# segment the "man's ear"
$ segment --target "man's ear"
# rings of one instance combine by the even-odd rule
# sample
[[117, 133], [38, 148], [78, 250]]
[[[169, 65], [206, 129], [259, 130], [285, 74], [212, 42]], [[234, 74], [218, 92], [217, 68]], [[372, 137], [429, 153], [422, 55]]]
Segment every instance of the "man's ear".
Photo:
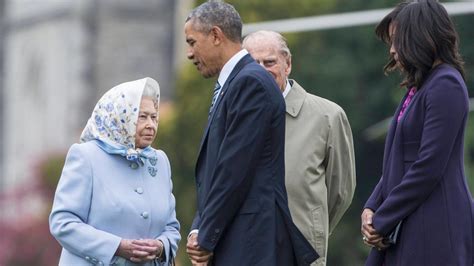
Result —
[[222, 30], [217, 26], [213, 26], [210, 31], [210, 34], [212, 38], [212, 41], [214, 45], [218, 45], [225, 40], [223, 39], [226, 38]]
[[289, 57], [288, 55], [286, 59], [285, 59], [287, 66], [285, 70], [285, 73], [287, 77], [290, 75], [292, 68], [292, 64], [290, 55]]

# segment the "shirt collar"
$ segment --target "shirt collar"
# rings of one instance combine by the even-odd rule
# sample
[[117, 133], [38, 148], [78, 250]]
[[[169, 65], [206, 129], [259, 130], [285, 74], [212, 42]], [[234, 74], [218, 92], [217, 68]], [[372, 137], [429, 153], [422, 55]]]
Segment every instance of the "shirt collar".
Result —
[[218, 79], [218, 81], [221, 87], [223, 87], [228, 78], [232, 71], [240, 60], [246, 55], [249, 53], [246, 49], [242, 49], [228, 60], [220, 72]]
[[283, 92], [283, 96], [285, 99], [291, 89], [291, 85], [288, 79], [287, 78], [285, 90]]

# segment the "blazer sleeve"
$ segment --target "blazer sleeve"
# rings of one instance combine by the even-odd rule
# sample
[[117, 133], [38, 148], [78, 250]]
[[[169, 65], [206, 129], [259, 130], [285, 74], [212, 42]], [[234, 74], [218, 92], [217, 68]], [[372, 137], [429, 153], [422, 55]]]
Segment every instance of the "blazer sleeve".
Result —
[[[220, 147], [213, 177], [213, 183], [210, 188], [204, 204], [205, 208], [200, 213], [200, 224], [198, 238], [199, 245], [208, 251], [213, 251], [222, 233], [231, 222], [244, 201], [249, 190], [256, 167], [256, 163], [261, 155], [266, 133], [270, 126], [270, 118], [276, 110], [271, 110], [267, 93], [264, 88], [262, 82], [252, 77], [234, 79], [233, 84], [234, 88], [228, 88], [226, 127], [223, 140]], [[284, 111], [282, 108], [282, 116]]]
[[159, 152], [167, 163], [168, 169], [168, 175], [170, 182], [169, 200], [170, 204], [169, 209], [169, 217], [166, 225], [163, 232], [157, 239], [163, 243], [164, 249], [163, 251], [165, 255], [165, 264], [168, 265], [172, 259], [176, 257], [178, 245], [181, 238], [179, 231], [180, 229], [180, 225], [176, 217], [175, 206], [175, 198], [172, 192], [173, 186], [171, 178], [171, 169], [168, 158], [164, 152], [161, 151]]
[[423, 125], [422, 136], [418, 153], [418, 158], [411, 166], [403, 177], [401, 183], [394, 188], [376, 211], [373, 218], [373, 224], [376, 231], [383, 235], [387, 235], [397, 224], [422, 204], [429, 196], [443, 177], [455, 143], [462, 138], [462, 127], [468, 111], [467, 93], [457, 78], [453, 74], [444, 75], [432, 78], [432, 87], [426, 87], [425, 104], [424, 102], [425, 114]]
[[70, 149], [66, 158], [65, 164], [56, 190], [52, 210], [49, 219], [50, 230], [52, 234], [65, 249], [87, 260], [101, 262], [106, 265], [109, 265], [120, 243], [121, 238], [117, 236], [104, 231], [98, 230], [87, 224], [91, 202], [93, 182], [92, 181], [92, 168], [90, 163], [78, 144], [74, 144]]
[[326, 183], [328, 190], [328, 205], [329, 227], [330, 234], [334, 229], [351, 203], [354, 194], [356, 183], [354, 152], [352, 134], [349, 122], [343, 110], [338, 108], [337, 114], [331, 118], [327, 149]]

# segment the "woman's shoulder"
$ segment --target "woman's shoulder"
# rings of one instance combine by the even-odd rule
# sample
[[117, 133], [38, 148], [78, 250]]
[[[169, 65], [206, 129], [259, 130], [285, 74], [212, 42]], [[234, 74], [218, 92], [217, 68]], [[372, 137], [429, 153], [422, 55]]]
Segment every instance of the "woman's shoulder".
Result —
[[86, 141], [88, 142], [76, 143], [72, 144], [69, 150], [69, 152], [76, 152], [83, 153], [87, 153], [87, 154], [100, 152], [102, 151], [98, 145], [96, 145], [94, 141]]
[[466, 85], [460, 72], [455, 68], [447, 64], [443, 64], [436, 67], [426, 82], [424, 83], [420, 92], [420, 93], [424, 103], [431, 104], [435, 103], [445, 107], [449, 106], [458, 107], [462, 107], [462, 112], [465, 112], [469, 104], [468, 102], [469, 98]]
[[160, 160], [160, 158], [163, 159], [168, 160], [168, 158], [166, 154], [163, 150], [159, 149], [156, 149], [150, 146], [151, 149], [156, 155]]
[[170, 163], [168, 157], [164, 151], [160, 149], [158, 149], [152, 148], [157, 156], [158, 162], [160, 162], [162, 164], [168, 169], [169, 175], [171, 175], [171, 168]]
[[76, 143], [70, 146], [68, 153], [68, 156], [80, 156], [90, 161], [91, 162], [102, 161], [105, 159], [109, 160], [114, 158], [118, 156], [111, 156], [99, 147], [95, 142], [96, 141], [86, 141], [88, 142]]
[[[427, 79], [422, 86], [421, 92], [426, 96], [436, 94], [440, 94], [450, 97], [467, 97], [467, 88], [463, 78], [460, 72], [455, 68], [447, 64], [441, 64], [435, 68]], [[450, 95], [444, 95], [449, 91]]]
[[453, 83], [464, 84], [464, 80], [461, 74], [457, 69], [452, 66], [448, 64], [442, 64], [434, 68], [430, 76], [427, 81], [427, 84], [435, 85], [439, 83], [444, 81]]
[[164, 151], [162, 150], [156, 150], [159, 157], [160, 156], [164, 162], [168, 167], [170, 170], [170, 162], [168, 157]]

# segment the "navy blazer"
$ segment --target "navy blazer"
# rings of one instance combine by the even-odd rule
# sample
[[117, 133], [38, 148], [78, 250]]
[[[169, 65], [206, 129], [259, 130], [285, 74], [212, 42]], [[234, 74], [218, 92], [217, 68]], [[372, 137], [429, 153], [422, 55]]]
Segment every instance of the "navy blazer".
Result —
[[444, 64], [436, 67], [413, 98], [400, 121], [396, 120], [402, 104], [397, 109], [386, 139], [383, 164], [383, 176], [365, 206], [375, 211], [372, 224], [376, 230], [383, 235], [389, 234], [399, 222], [403, 220], [398, 242], [381, 253], [373, 248], [365, 265], [386, 265], [473, 265], [473, 248], [474, 206], [464, 173], [463, 158], [464, 134], [468, 113], [468, 96], [465, 84], [459, 72], [451, 66]]
[[239, 61], [223, 86], [204, 133], [196, 165], [197, 198], [198, 202], [197, 211], [192, 228], [199, 230], [198, 239], [199, 245], [207, 250], [214, 252], [212, 264], [220, 265], [308, 265], [319, 256], [292, 222], [288, 206], [284, 177], [285, 104], [282, 96], [272, 76], [253, 60], [250, 55], [246, 55]]

